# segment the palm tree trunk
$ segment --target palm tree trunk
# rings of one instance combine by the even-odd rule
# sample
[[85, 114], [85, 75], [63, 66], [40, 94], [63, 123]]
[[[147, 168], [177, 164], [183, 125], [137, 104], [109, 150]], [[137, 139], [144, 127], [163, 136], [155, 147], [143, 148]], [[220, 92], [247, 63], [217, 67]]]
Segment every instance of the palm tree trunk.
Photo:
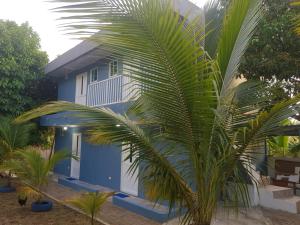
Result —
[[209, 221], [197, 221], [199, 222], [195, 222], [191, 225], [211, 225], [211, 221], [207, 222]]
[[211, 221], [213, 216], [213, 211], [210, 209], [214, 208], [209, 205], [208, 207], [204, 207], [200, 209], [194, 211], [193, 214], [193, 221], [192, 225], [211, 225]]
[[91, 225], [94, 225], [94, 214], [92, 214], [91, 217]]
[[48, 157], [48, 160], [50, 160], [53, 154], [55, 146], [55, 136], [54, 138], [51, 145], [50, 153]]
[[7, 182], [7, 186], [10, 187], [11, 187], [11, 171], [8, 172]]

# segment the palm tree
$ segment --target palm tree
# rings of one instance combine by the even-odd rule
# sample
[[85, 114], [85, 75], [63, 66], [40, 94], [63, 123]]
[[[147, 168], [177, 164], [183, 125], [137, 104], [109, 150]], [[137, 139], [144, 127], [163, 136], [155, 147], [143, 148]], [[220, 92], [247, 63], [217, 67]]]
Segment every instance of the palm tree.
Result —
[[84, 212], [91, 217], [91, 225], [94, 225], [94, 218], [96, 213], [100, 210], [102, 206], [106, 201], [107, 199], [113, 195], [113, 193], [105, 193], [93, 192], [89, 192], [91, 193], [86, 193], [77, 198], [74, 198], [67, 201], [67, 203], [69, 203], [74, 206], [78, 208]]
[[[14, 123], [12, 118], [6, 117], [0, 117], [0, 164], [1, 164], [5, 161], [11, 159], [14, 153], [14, 151], [22, 149], [28, 145], [30, 141], [31, 135], [32, 130], [34, 129], [35, 125], [31, 123], [16, 124]], [[7, 179], [7, 186], [11, 186], [11, 178], [10, 173], [9, 171], [7, 175], [6, 173]]]
[[66, 102], [53, 102], [22, 115], [17, 121], [24, 121], [47, 114], [63, 111], [75, 111], [72, 115], [82, 117], [91, 141], [95, 143], [117, 143], [124, 146], [131, 142], [131, 153], [136, 156], [130, 171], [134, 172], [139, 166], [139, 180], [143, 183], [147, 196], [155, 201], [168, 200], [170, 209], [177, 207], [183, 210], [182, 224], [209, 225], [221, 195], [226, 205], [230, 203], [237, 207], [241, 200], [245, 205], [249, 205], [249, 195], [247, 187], [247, 178], [251, 177], [251, 160], [257, 142], [263, 141], [274, 128], [280, 127], [283, 120], [295, 114], [298, 109], [299, 95], [270, 107], [267, 93], [263, 92], [264, 84], [257, 82], [246, 82], [235, 85], [238, 66], [254, 30], [262, 15], [260, 0], [232, 0], [224, 16], [211, 13], [217, 11], [220, 2], [215, 1], [206, 7], [206, 18], [212, 18], [207, 22], [209, 29], [204, 29], [201, 16], [189, 20], [175, 11], [171, 1], [149, 0], [59, 0], [53, 2], [64, 2], [65, 6], [55, 9], [61, 12], [72, 13], [64, 25], [77, 34], [88, 35], [93, 29], [96, 33], [90, 39], [105, 46], [116, 57], [122, 57], [125, 72], [133, 81], [132, 89], [143, 90], [137, 95], [127, 114], [120, 115], [105, 107], [98, 109]]
[[16, 175], [21, 182], [27, 188], [22, 188], [22, 192], [24, 195], [24, 192], [29, 193], [34, 196], [37, 203], [42, 203], [42, 190], [47, 186], [50, 173], [58, 162], [71, 156], [67, 151], [59, 151], [53, 154], [51, 158], [47, 159], [43, 157], [39, 151], [32, 149], [26, 149], [28, 150], [17, 151], [14, 153], [14, 157], [8, 160], [3, 163], [2, 169], [7, 169]]

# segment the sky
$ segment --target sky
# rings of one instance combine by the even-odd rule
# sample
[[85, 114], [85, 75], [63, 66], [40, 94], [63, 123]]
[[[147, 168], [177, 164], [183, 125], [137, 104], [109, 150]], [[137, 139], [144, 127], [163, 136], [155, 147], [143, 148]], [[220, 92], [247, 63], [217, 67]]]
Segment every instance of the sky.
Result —
[[[79, 40], [74, 39], [74, 37], [66, 35], [65, 33], [58, 28], [59, 22], [57, 19], [62, 16], [49, 10], [57, 5], [53, 3], [46, 2], [46, 0], [0, 0], [0, 19], [16, 21], [19, 24], [26, 22], [38, 33], [41, 40], [41, 46], [42, 50], [46, 51], [49, 57], [50, 61], [54, 59], [80, 42]], [[203, 6], [206, 0], [189, 0], [199, 6]]]

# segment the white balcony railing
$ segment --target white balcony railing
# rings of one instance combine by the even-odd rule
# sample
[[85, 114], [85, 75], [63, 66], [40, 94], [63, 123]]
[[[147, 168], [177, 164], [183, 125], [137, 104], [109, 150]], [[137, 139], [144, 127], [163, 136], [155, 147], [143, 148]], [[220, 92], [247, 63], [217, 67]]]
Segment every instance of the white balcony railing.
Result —
[[87, 105], [93, 107], [98, 107], [106, 105], [119, 103], [126, 102], [135, 96], [135, 91], [133, 90], [133, 86], [131, 82], [131, 79], [127, 77], [122, 75], [118, 75], [105, 80], [89, 84], [88, 86], [87, 95]]

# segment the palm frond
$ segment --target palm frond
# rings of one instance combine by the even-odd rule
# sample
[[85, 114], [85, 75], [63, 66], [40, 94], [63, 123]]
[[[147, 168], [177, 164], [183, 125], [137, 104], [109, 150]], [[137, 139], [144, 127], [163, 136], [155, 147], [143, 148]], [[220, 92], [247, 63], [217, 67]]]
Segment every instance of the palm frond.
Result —
[[113, 193], [105, 193], [93, 192], [89, 192], [91, 193], [86, 193], [77, 198], [70, 199], [65, 202], [68, 203], [78, 208], [91, 217], [91, 224], [93, 225], [94, 223], [94, 217], [97, 212], [99, 212], [102, 206], [107, 200], [107, 199], [113, 195]]
[[27, 146], [30, 140], [32, 130], [35, 128], [35, 124], [31, 123], [15, 124], [14, 125], [13, 118], [5, 117], [0, 117], [0, 144], [1, 152], [6, 152], [6, 153], [10, 152], [14, 150], [23, 148]]
[[10, 171], [14, 174], [26, 185], [34, 189], [38, 192], [41, 192], [41, 188], [46, 185], [47, 185], [48, 181], [48, 177], [55, 164], [60, 160], [69, 158], [69, 154], [65, 152], [61, 151], [54, 153], [50, 159], [46, 159], [42, 157], [41, 153], [36, 150], [32, 149], [28, 149], [20, 151], [15, 151], [14, 157], [8, 160], [3, 162], [1, 169]]
[[220, 34], [220, 39], [217, 52], [217, 60], [219, 64], [221, 73], [224, 79], [222, 87], [221, 96], [225, 95], [226, 92], [235, 78], [237, 74], [236, 74], [241, 58], [247, 47], [255, 29], [261, 17], [262, 11], [262, 0], [233, 0], [229, 7], [224, 19], [222, 30]]

